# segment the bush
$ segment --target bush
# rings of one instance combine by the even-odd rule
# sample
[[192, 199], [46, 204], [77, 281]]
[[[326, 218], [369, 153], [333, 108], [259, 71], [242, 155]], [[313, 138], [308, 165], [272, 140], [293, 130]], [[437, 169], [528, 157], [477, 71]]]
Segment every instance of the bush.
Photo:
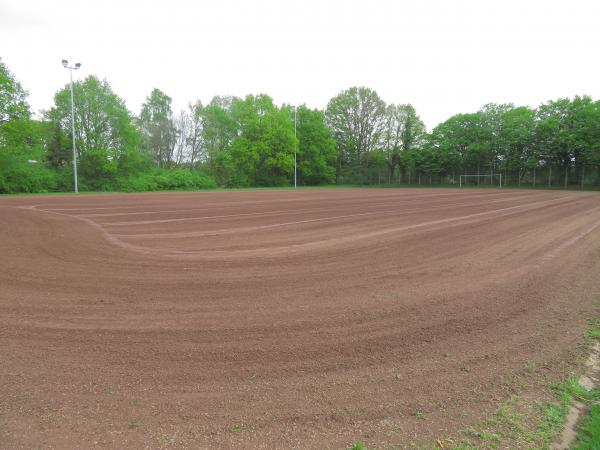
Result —
[[56, 190], [59, 192], [69, 192], [73, 191], [74, 187], [73, 172], [73, 167], [71, 163], [60, 166], [54, 169], [57, 182]]
[[157, 190], [157, 186], [153, 179], [152, 175], [144, 174], [136, 174], [128, 176], [124, 177], [121, 177], [116, 180], [115, 187], [116, 190], [124, 192], [135, 192], [152, 191]]
[[29, 193], [55, 191], [58, 185], [56, 174], [39, 162], [34, 163], [30, 163], [26, 160], [17, 156], [0, 152], [0, 193]]
[[94, 191], [109, 191], [114, 189], [115, 179], [117, 170], [117, 166], [116, 162], [108, 157], [108, 153], [104, 150], [87, 150], [80, 158], [78, 168], [79, 169], [81, 190]]
[[593, 404], [589, 409], [587, 414], [581, 421], [578, 432], [578, 439], [577, 444], [572, 447], [575, 450], [592, 450], [600, 448], [600, 404]]
[[193, 184], [196, 189], [214, 189], [218, 187], [216, 182], [213, 177], [208, 175], [201, 172], [192, 172], [193, 178]]
[[177, 168], [179, 169], [158, 169], [148, 172], [142, 172], [117, 179], [115, 188], [120, 191], [133, 192], [165, 190], [182, 190], [205, 189], [213, 189], [217, 187], [215, 179], [201, 172]]
[[[217, 187], [215, 179], [199, 170], [191, 170], [187, 168], [175, 168], [171, 169], [155, 168], [139, 171], [125, 175], [115, 163], [106, 157], [106, 151], [88, 151], [79, 162], [79, 186], [82, 191], [115, 191], [133, 192], [167, 190], [182, 190], [213, 189]], [[73, 169], [71, 164], [66, 164], [51, 170], [41, 163], [29, 163], [26, 156], [0, 151], [0, 194], [19, 193], [34, 193], [54, 191], [62, 191], [67, 192], [73, 190]]]

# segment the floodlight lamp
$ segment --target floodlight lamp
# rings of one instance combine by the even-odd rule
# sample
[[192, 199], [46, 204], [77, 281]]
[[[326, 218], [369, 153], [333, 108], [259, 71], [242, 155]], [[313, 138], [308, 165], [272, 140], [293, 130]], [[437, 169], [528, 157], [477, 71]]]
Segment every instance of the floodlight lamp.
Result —
[[62, 61], [62, 65], [65, 67], [67, 67], [68, 63], [68, 60], [64, 59]]
[[76, 63], [75, 65], [75, 69], [79, 69], [81, 65], [81, 63]]

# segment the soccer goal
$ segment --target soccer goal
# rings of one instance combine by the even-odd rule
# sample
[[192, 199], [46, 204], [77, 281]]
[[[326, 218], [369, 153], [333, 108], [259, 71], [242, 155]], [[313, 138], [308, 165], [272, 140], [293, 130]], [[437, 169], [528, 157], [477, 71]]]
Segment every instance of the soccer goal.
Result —
[[500, 188], [502, 188], [502, 174], [489, 174], [485, 175], [459, 175], [459, 186], [461, 187], [469, 185], [473, 186], [486, 185], [496, 185]]

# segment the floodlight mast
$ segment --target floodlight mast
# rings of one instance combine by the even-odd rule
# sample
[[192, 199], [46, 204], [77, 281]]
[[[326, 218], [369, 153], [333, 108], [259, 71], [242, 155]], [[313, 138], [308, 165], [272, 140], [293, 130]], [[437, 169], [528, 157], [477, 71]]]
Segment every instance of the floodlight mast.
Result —
[[71, 105], [71, 114], [72, 136], [73, 161], [74, 179], [74, 192], [78, 193], [77, 161], [76, 146], [75, 135], [74, 112], [74, 101], [73, 82], [73, 78], [72, 74], [73, 70], [77, 70], [81, 67], [81, 63], [77, 63], [73, 66], [69, 66], [68, 61], [69, 60], [63, 59], [62, 64], [64, 68], [68, 68], [70, 72], [70, 83]]
[[[296, 141], [294, 148], [294, 189], [298, 188], [297, 187], [297, 143]], [[297, 137], [297, 108], [295, 105], [294, 110], [294, 135], [296, 139]]]

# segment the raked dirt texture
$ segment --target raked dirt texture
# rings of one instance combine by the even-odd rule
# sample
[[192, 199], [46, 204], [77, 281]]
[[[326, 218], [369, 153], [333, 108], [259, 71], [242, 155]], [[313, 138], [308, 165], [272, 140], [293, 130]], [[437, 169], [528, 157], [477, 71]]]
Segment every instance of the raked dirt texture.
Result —
[[451, 433], [478, 420], [506, 395], [506, 380], [531, 367], [544, 372], [547, 378], [562, 376], [563, 363], [578, 357], [578, 344], [600, 292], [600, 194], [595, 192], [453, 189], [319, 189], [303, 190], [0, 197], [0, 448], [347, 448], [358, 439], [375, 448], [401, 447]]

